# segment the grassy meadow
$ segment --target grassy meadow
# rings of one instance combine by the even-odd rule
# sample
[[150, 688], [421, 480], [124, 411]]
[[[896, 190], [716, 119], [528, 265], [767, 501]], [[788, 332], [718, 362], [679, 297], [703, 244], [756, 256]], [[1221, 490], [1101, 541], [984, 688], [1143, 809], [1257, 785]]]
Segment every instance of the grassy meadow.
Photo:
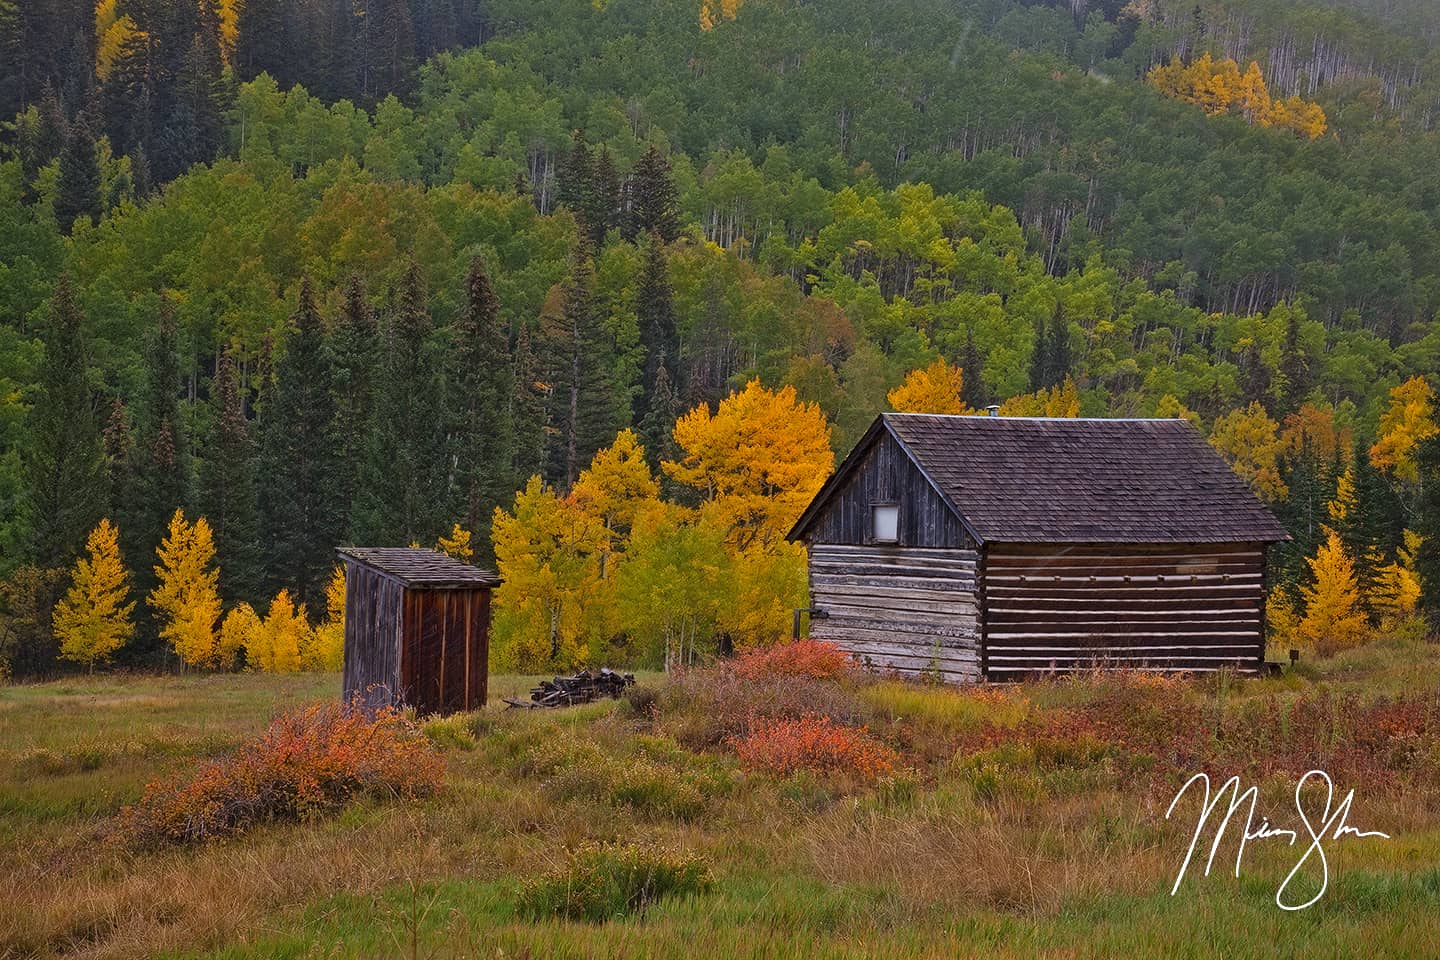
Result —
[[[526, 690], [533, 678], [493, 677], [490, 709], [422, 725], [427, 745], [445, 759], [444, 789], [423, 801], [360, 800], [333, 814], [261, 826], [227, 840], [139, 849], [116, 838], [117, 814], [154, 779], [181, 775], [257, 736], [278, 713], [338, 695], [335, 675], [98, 677], [0, 689], [0, 957], [1110, 957], [1434, 957], [1440, 933], [1440, 666], [1434, 645], [1394, 642], [1357, 650], [1268, 679], [1108, 676], [961, 691], [864, 678], [790, 678], [712, 668], [674, 679], [645, 674], [629, 698], [550, 713], [505, 710], [497, 698]], [[1341, 792], [1356, 789], [1350, 824], [1393, 837], [1327, 843], [1330, 889], [1314, 907], [1293, 913], [1275, 907], [1275, 890], [1300, 853], [1275, 841], [1252, 841], [1237, 881], [1233, 841], [1225, 844], [1208, 879], [1194, 866], [1176, 897], [1169, 890], [1195, 824], [1194, 802], [1169, 822], [1163, 814], [1178, 786], [1200, 769], [1259, 785], [1262, 811], [1277, 825], [1294, 826], [1293, 783], [1311, 765], [1329, 770]], [[704, 888], [601, 922], [534, 915], [530, 880], [566, 870], [572, 851], [633, 844], [704, 865]], [[736, 744], [760, 718], [808, 714], [868, 731], [884, 770], [772, 773], [740, 761]]]

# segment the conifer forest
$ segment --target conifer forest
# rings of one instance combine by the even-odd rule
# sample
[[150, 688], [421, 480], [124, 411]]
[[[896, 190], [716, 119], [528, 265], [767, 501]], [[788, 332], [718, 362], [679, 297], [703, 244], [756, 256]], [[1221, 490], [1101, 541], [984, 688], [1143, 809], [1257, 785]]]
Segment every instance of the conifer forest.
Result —
[[338, 669], [346, 591], [335, 545], [430, 546], [499, 573], [490, 666], [509, 673], [696, 663], [789, 637], [792, 610], [807, 606], [806, 554], [785, 533], [880, 411], [1188, 419], [1276, 514], [1293, 537], [1271, 554], [1269, 646], [1325, 654], [1395, 636], [1426, 637], [1440, 621], [1440, 17], [1429, 0], [381, 0], [0, 0], [0, 676], [26, 678], [110, 668], [200, 671]]

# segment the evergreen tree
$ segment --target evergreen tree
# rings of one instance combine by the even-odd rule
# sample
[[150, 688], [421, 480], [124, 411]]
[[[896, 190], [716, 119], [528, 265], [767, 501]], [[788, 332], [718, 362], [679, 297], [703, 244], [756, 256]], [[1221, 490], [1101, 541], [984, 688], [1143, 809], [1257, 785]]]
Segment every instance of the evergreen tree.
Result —
[[636, 306], [640, 340], [644, 353], [640, 410], [648, 412], [651, 408], [659, 370], [663, 366], [666, 357], [677, 357], [679, 351], [673, 295], [668, 273], [668, 267], [661, 241], [657, 234], [652, 234], [645, 250], [645, 262], [639, 282]]
[[1047, 328], [1045, 348], [1045, 373], [1046, 381], [1042, 386], [1049, 387], [1061, 385], [1071, 373], [1073, 361], [1070, 343], [1069, 323], [1065, 316], [1063, 307], [1057, 307]]
[[484, 264], [478, 256], [472, 260], [466, 282], [466, 303], [453, 328], [454, 344], [448, 355], [450, 370], [447, 379], [450, 458], [454, 470], [453, 487], [457, 497], [456, 512], [464, 517], [464, 527], [480, 539], [483, 560], [489, 562], [489, 523], [495, 507], [506, 503], [515, 488], [513, 471], [514, 442], [510, 408], [514, 387], [507, 332], [500, 316], [500, 306]]
[[136, 470], [133, 436], [130, 427], [127, 409], [120, 397], [112, 400], [102, 438], [106, 467], [111, 518], [120, 529], [137, 528], [141, 524], [140, 495]]
[[30, 526], [34, 561], [43, 569], [66, 567], [82, 547], [88, 533], [104, 515], [106, 499], [106, 472], [95, 398], [89, 382], [89, 361], [84, 332], [85, 320], [69, 278], [62, 275], [51, 303], [50, 320], [35, 401], [29, 413], [28, 442], [24, 455], [26, 512]]
[[353, 533], [353, 518], [373, 410], [375, 381], [379, 359], [379, 335], [374, 313], [368, 301], [362, 280], [358, 275], [350, 278], [346, 288], [345, 299], [331, 339], [336, 410], [336, 430], [339, 456], [335, 487], [345, 531]]
[[543, 471], [546, 452], [546, 427], [547, 387], [542, 381], [541, 361], [534, 350], [529, 326], [522, 324], [517, 334], [512, 363], [512, 394], [509, 411], [513, 438], [513, 475], [518, 485]]
[[1029, 365], [1029, 384], [1032, 391], [1037, 391], [1043, 389], [1049, 385], [1046, 381], [1048, 369], [1046, 327], [1044, 318], [1038, 318], [1035, 323], [1032, 352]]
[[94, 137], [83, 114], [70, 127], [60, 159], [60, 168], [54, 203], [56, 222], [62, 231], [69, 233], [77, 219], [84, 217], [92, 223], [96, 222], [101, 212], [100, 194], [101, 176]]
[[1329, 521], [1327, 505], [1335, 490], [1335, 467], [1307, 441], [1297, 450], [1291, 452], [1281, 465], [1281, 479], [1289, 495], [1275, 506], [1276, 515], [1293, 540], [1277, 545], [1274, 566], [1275, 579], [1278, 584], [1288, 586], [1305, 582], [1310, 574], [1306, 559], [1314, 555], [1325, 535], [1325, 524]]
[[678, 197], [669, 162], [652, 143], [640, 158], [632, 172], [629, 209], [625, 221], [625, 239], [633, 242], [637, 237], [647, 233], [658, 234], [664, 243], [673, 242], [679, 235]]
[[[406, 0], [378, 0], [375, 6], [377, 20], [371, 37], [374, 42], [374, 53], [368, 60], [374, 64], [376, 77], [383, 90], [389, 92], [404, 92], [415, 65], [415, 37], [409, 7]], [[380, 89], [373, 92], [378, 98]]]
[[[674, 426], [682, 411], [679, 395], [674, 388], [667, 366], [665, 357], [663, 353], [657, 357], [654, 381], [640, 426], [639, 431], [651, 468], [658, 470], [661, 462], [676, 460], [679, 452], [673, 436]], [[662, 487], [670, 483], [667, 476], [662, 479]]]
[[374, 415], [367, 440], [365, 465], [357, 498], [356, 538], [369, 543], [404, 546], [412, 542], [432, 543], [443, 529], [444, 462], [436, 352], [431, 341], [432, 323], [427, 308], [423, 277], [413, 261], [401, 284], [396, 301], [386, 318], [385, 351], [376, 382]]
[[1312, 383], [1309, 359], [1299, 340], [1300, 311], [1291, 309], [1288, 313], [1278, 372], [1280, 376], [1280, 402], [1283, 413], [1294, 410], [1310, 390]]
[[[163, 538], [174, 510], [190, 506], [191, 466], [181, 404], [182, 382], [177, 321], [172, 304], [165, 300], [146, 350], [146, 376], [135, 464], [139, 495], [140, 529], [126, 546], [131, 556], [149, 556]], [[143, 563], [137, 570], [137, 588], [147, 594], [151, 585]]]
[[567, 490], [573, 485], [580, 468], [614, 437], [612, 384], [610, 374], [613, 351], [594, 300], [594, 275], [592, 262], [582, 248], [572, 256], [571, 273], [562, 293], [563, 309], [547, 331], [551, 397], [550, 422], [555, 428], [548, 464], [551, 481]]
[[1435, 631], [1440, 632], [1440, 433], [1418, 443], [1415, 455], [1420, 480], [1419, 493], [1416, 503], [1415, 530], [1422, 538], [1415, 552], [1415, 568], [1419, 575], [1421, 587], [1420, 607]]
[[200, 507], [213, 532], [223, 591], [231, 599], [255, 602], [259, 599], [262, 578], [257, 497], [254, 473], [255, 451], [234, 361], [228, 353], [221, 357], [211, 384], [210, 407], [211, 432], [204, 459], [200, 466]]
[[983, 357], [973, 338], [973, 328], [967, 325], [966, 342], [962, 353], [961, 366], [963, 373], [961, 400], [965, 405], [974, 410], [982, 410], [991, 402], [983, 380]]
[[225, 112], [229, 107], [230, 97], [224, 74], [224, 58], [221, 44], [219, 11], [215, 0], [198, 0], [199, 20], [177, 77], [177, 91], [179, 102], [184, 105], [195, 133], [194, 140], [185, 145], [186, 158], [190, 163], [210, 161], [217, 156], [222, 146], [225, 129]]
[[330, 358], [312, 286], [308, 278], [302, 281], [296, 311], [291, 317], [282, 355], [275, 365], [273, 390], [261, 417], [261, 466], [259, 497], [263, 542], [268, 553], [266, 569], [271, 589], [288, 588], [306, 602], [323, 603], [325, 585], [333, 560], [333, 549], [341, 540], [341, 509], [336, 496], [335, 413]]
[[592, 168], [587, 202], [582, 208], [590, 245], [597, 250], [601, 247], [608, 231], [617, 224], [619, 216], [620, 195], [619, 176], [612, 157], [607, 147], [602, 146]]
[[[578, 220], [584, 221], [587, 212], [592, 206], [591, 195], [592, 191], [593, 161], [587, 144], [580, 133], [573, 133], [570, 152], [561, 164], [557, 180], [557, 200], [574, 214]], [[582, 223], [582, 233], [589, 234], [589, 228]]]

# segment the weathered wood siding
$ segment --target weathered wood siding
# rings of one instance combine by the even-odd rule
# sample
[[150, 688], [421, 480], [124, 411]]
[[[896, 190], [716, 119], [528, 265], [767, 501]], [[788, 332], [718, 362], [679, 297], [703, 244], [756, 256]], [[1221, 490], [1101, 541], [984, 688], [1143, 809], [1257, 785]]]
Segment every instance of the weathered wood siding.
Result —
[[472, 710], [486, 704], [490, 589], [410, 589], [390, 575], [354, 561], [346, 566], [346, 624], [342, 683], [346, 701], [356, 697], [369, 709], [390, 705], [409, 705], [422, 715]]
[[470, 710], [483, 706], [486, 700], [489, 606], [489, 590], [408, 590], [404, 599], [404, 620], [401, 659], [402, 685], [408, 703], [420, 714], [447, 713]]
[[967, 534], [961, 522], [894, 438], [885, 431], [877, 439], [843, 485], [837, 488], [804, 537], [811, 544], [837, 544], [864, 545], [870, 543], [870, 509], [874, 503], [893, 503], [899, 506], [899, 544], [906, 547], [975, 549], [976, 544]]
[[981, 587], [984, 599], [985, 675], [1003, 680], [1034, 673], [1120, 666], [1138, 669], [1212, 671], [1224, 665], [1252, 671], [1263, 662], [1264, 546], [1259, 544], [1067, 545], [991, 545], [986, 549]]
[[980, 679], [976, 586], [977, 552], [966, 549], [930, 549], [881, 545], [865, 546], [811, 544], [809, 563], [811, 605], [824, 613], [811, 619], [810, 636], [836, 644], [872, 668], [907, 675], [933, 675], [954, 683]]
[[342, 681], [345, 700], [358, 697], [369, 710], [396, 703], [405, 699], [401, 675], [401, 632], [404, 589], [398, 580], [363, 565], [347, 562], [346, 581], [345, 631]]

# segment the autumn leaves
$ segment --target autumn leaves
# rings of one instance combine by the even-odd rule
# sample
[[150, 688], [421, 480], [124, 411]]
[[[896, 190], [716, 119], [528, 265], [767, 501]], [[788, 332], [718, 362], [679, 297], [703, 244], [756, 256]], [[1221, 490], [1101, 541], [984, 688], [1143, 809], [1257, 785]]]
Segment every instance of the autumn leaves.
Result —
[[[204, 516], [189, 523], [178, 508], [170, 520], [167, 535], [157, 550], [156, 586], [146, 598], [158, 622], [160, 636], [184, 665], [205, 669], [233, 668], [242, 652], [249, 667], [278, 673], [306, 669], [339, 669], [342, 651], [344, 583], [343, 572], [337, 567], [327, 595], [330, 618], [317, 629], [309, 626], [304, 603], [296, 605], [287, 590], [279, 591], [263, 620], [246, 602], [232, 608], [221, 623], [222, 604], [212, 531]], [[106, 517], [89, 535], [85, 555], [75, 563], [69, 590], [55, 608], [52, 624], [64, 658], [91, 668], [106, 661], [135, 635], [130, 578], [120, 554], [117, 529]]]
[[1318, 104], [1295, 97], [1284, 99], [1272, 98], [1257, 62], [1252, 61], [1243, 75], [1234, 59], [1216, 60], [1207, 52], [1187, 66], [1176, 56], [1168, 64], [1156, 65], [1147, 76], [1148, 83], [1167, 96], [1201, 106], [1207, 114], [1217, 115], [1236, 112], [1253, 125], [1286, 129], [1312, 140], [1324, 134], [1327, 128], [1327, 116]]

